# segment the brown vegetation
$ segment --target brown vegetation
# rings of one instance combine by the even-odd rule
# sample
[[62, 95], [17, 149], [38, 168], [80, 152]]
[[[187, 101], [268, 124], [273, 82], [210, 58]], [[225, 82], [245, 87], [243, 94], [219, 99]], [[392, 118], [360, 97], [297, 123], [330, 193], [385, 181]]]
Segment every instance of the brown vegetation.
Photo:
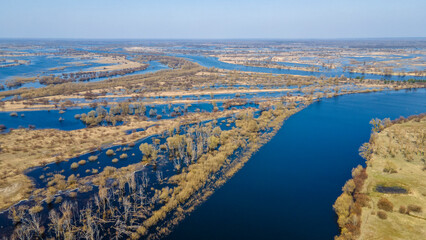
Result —
[[384, 198], [380, 198], [377, 204], [377, 206], [378, 208], [388, 212], [392, 212], [393, 210], [393, 205], [388, 199]]
[[[355, 180], [353, 184], [349, 180], [343, 188], [344, 192], [336, 201], [335, 208], [339, 218], [339, 225], [341, 229], [341, 235], [336, 239], [402, 239], [418, 239], [426, 233], [422, 227], [426, 218], [420, 207], [426, 203], [421, 196], [426, 194], [426, 186], [423, 181], [417, 181], [425, 177], [423, 156], [425, 144], [425, 129], [426, 118], [424, 114], [403, 118], [392, 121], [388, 119], [383, 120], [375, 119], [371, 121], [373, 131], [369, 143], [365, 143], [360, 149], [360, 154], [366, 159], [367, 167], [364, 171], [369, 176], [362, 183]], [[343, 221], [353, 208], [360, 213], [357, 220], [359, 224], [356, 231], [351, 231], [347, 221]], [[360, 204], [361, 208], [355, 207], [354, 201], [359, 201], [360, 197], [371, 199], [374, 204]], [[353, 185], [360, 186], [359, 194], [355, 195], [351, 198], [347, 192], [352, 190]], [[386, 192], [376, 192], [376, 186], [381, 186], [391, 189]], [[394, 206], [399, 206], [398, 211], [393, 212]], [[374, 213], [378, 217], [371, 217]], [[399, 191], [401, 189], [407, 191]]]

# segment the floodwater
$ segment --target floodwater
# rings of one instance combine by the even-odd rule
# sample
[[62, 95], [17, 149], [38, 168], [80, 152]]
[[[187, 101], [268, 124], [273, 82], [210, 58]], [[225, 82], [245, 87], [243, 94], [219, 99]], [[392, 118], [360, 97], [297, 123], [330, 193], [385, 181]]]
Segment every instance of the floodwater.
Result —
[[221, 69], [242, 71], [251, 72], [257, 72], [279, 74], [287, 74], [307, 76], [314, 76], [318, 77], [322, 76], [329, 77], [334, 77], [344, 75], [345, 77], [354, 78], [358, 77], [361, 78], [363, 77], [367, 79], [380, 80], [382, 79], [399, 81], [403, 80], [414, 79], [424, 79], [424, 77], [403, 76], [389, 76], [374, 74], [351, 73], [343, 71], [341, 68], [332, 69], [328, 71], [319, 71], [321, 72], [286, 69], [271, 68], [261, 67], [255, 67], [228, 63], [220, 61], [215, 57], [210, 57], [195, 55], [176, 55], [179, 57], [183, 57], [189, 60], [197, 63], [202, 66], [210, 68], [213, 67]]
[[[86, 60], [78, 58], [51, 56], [33, 56], [29, 57], [14, 57], [10, 59], [26, 60], [29, 63], [16, 66], [0, 68], [0, 84], [5, 84], [6, 82], [14, 77], [30, 77], [56, 75], [60, 75], [63, 73], [68, 73], [84, 71], [93, 71], [93, 68], [98, 67], [108, 66], [112, 64], [104, 64], [95, 62], [92, 60]], [[146, 69], [137, 71], [132, 73], [124, 74], [127, 76], [139, 74], [153, 73], [154, 72], [166, 69], [170, 69], [169, 67], [157, 61], [148, 61], [149, 66]], [[38, 88], [46, 86], [37, 81], [22, 84], [21, 86], [12, 88], [15, 89], [25, 87], [31, 87]], [[105, 80], [110, 78], [121, 77], [121, 75], [116, 76], [96, 78], [88, 81], [92, 82]], [[10, 90], [9, 88], [5, 88], [5, 90]], [[63, 69], [60, 67], [66, 67]]]
[[[370, 133], [369, 120], [375, 117], [382, 118], [389, 117], [393, 119], [404, 116], [426, 112], [426, 89], [408, 91], [404, 90], [342, 96], [323, 100], [315, 103], [288, 119], [273, 139], [259, 150], [237, 174], [181, 223], [166, 239], [331, 239], [339, 232], [332, 206], [346, 180], [350, 178], [350, 170], [365, 161], [358, 156], [358, 147], [369, 139]], [[135, 147], [125, 150], [120, 150], [121, 146], [107, 148], [80, 156], [61, 163], [53, 163], [43, 167], [34, 168], [25, 173], [34, 180], [36, 187], [46, 187], [46, 180], [39, 177], [59, 173], [66, 177], [76, 173], [82, 177], [90, 175], [86, 170], [96, 169], [102, 171], [106, 166], [123, 167], [139, 161], [142, 157], [138, 146], [144, 142], [152, 142], [152, 138], [159, 137], [162, 144], [166, 140], [159, 136], [153, 136], [137, 142]], [[67, 200], [79, 202], [79, 206], [85, 206], [97, 188], [85, 194], [80, 194], [74, 200], [64, 196]], [[158, 165], [166, 177], [175, 173], [169, 160]], [[96, 161], [90, 162], [74, 170], [70, 167], [72, 163], [88, 159], [92, 154], [99, 157]], [[8, 213], [2, 213], [0, 217], [0, 224], [7, 234], [12, 227], [6, 217]], [[112, 158], [117, 157], [123, 153], [129, 154], [127, 158], [112, 164]], [[155, 179], [155, 171], [146, 169], [142, 172], [148, 172], [151, 179]], [[117, 156], [106, 156], [107, 149], [113, 149]], [[218, 125], [224, 130], [229, 130], [223, 121], [219, 120]], [[50, 208], [45, 203], [42, 215], [46, 216]], [[157, 188], [156, 181], [152, 180], [152, 187]]]
[[[44, 129], [56, 129], [68, 131], [85, 128], [87, 126], [79, 119], [74, 118], [76, 114], [85, 114], [96, 109], [90, 108], [71, 108], [62, 112], [59, 110], [48, 110], [26, 111], [17, 111], [17, 116], [11, 116], [11, 112], [0, 112], [0, 123], [6, 127], [6, 131], [13, 129], [21, 128]], [[146, 108], [145, 115], [149, 120], [153, 121], [157, 120], [157, 115], [162, 117], [158, 119], [172, 119], [189, 113], [204, 112], [211, 112], [215, 109], [211, 102], [196, 102], [198, 103], [186, 104], [163, 104], [147, 105]], [[248, 101], [241, 106], [231, 106], [231, 108], [239, 109], [253, 107], [258, 107], [258, 104]], [[224, 110], [223, 102], [217, 102], [216, 105], [219, 112]], [[150, 115], [150, 111], [152, 108], [157, 113], [154, 115]], [[111, 107], [106, 107], [105, 110], [109, 111]], [[117, 125], [123, 124], [123, 122], [119, 122]], [[101, 125], [108, 125], [104, 123]]]
[[[166, 135], [153, 135], [135, 142], [135, 146], [131, 147], [127, 145], [121, 146], [115, 146], [98, 150], [61, 162], [48, 164], [42, 167], [31, 168], [26, 171], [26, 175], [32, 178], [35, 188], [45, 188], [48, 183], [47, 178], [55, 174], [60, 174], [67, 177], [73, 174], [81, 177], [85, 177], [94, 174], [93, 170], [103, 171], [105, 167], [112, 166], [118, 168], [125, 167], [140, 162], [143, 156], [139, 148], [142, 143], [152, 143], [154, 139], [160, 139], [159, 144], [166, 144]], [[149, 189], [144, 189], [147, 197], [152, 198], [156, 189], [161, 189], [166, 186], [173, 186], [166, 181], [164, 182], [157, 180], [156, 172], [161, 172], [166, 179], [181, 172], [175, 169], [173, 162], [168, 159], [168, 151], [159, 150], [159, 157], [156, 161], [155, 165], [147, 165], [135, 172], [135, 178], [138, 188], [145, 188], [142, 183], [142, 176], [149, 178]], [[75, 198], [69, 197], [67, 193], [59, 191], [58, 195], [73, 203], [78, 203], [77, 206], [80, 209], [89, 203], [93, 203], [94, 197], [97, 193], [97, 186], [93, 186], [93, 190], [80, 194]], [[0, 238], [8, 236], [12, 233], [14, 227], [8, 216], [8, 211], [0, 212]], [[212, 124], [220, 128], [225, 132], [236, 126], [233, 123], [228, 125], [226, 120], [230, 120], [232, 118], [219, 118], [217, 123], [210, 120], [199, 123], [201, 127], [207, 124]], [[60, 207], [60, 203], [54, 203], [50, 204], [42, 202], [43, 209], [40, 213], [42, 219], [41, 224], [46, 227], [48, 223], [47, 218], [50, 210]], [[17, 205], [24, 205], [31, 206], [35, 204], [33, 198], [19, 202]], [[76, 163], [81, 160], [86, 160], [87, 162], [81, 165], [76, 169], [71, 168], [71, 163]], [[187, 134], [187, 128], [195, 124], [183, 125], [180, 128], [180, 134]], [[108, 156], [106, 153], [110, 149], [114, 151], [115, 155]], [[114, 200], [113, 205], [119, 207], [121, 202]], [[92, 161], [88, 160], [90, 156], [97, 156], [98, 158]], [[117, 163], [112, 162], [113, 158], [121, 158]], [[122, 154], [127, 154], [127, 157], [121, 157]], [[107, 223], [106, 229], [112, 226]], [[191, 136], [195, 137], [194, 132]]]
[[315, 103], [288, 119], [273, 139], [259, 150], [238, 173], [180, 224], [176, 228], [166, 239], [327, 239], [331, 239], [339, 233], [336, 216], [332, 208], [333, 203], [341, 193], [341, 188], [351, 176], [351, 169], [365, 162], [358, 154], [358, 148], [370, 139], [371, 127], [368, 122], [373, 118], [396, 118], [426, 112], [426, 89], [411, 91], [393, 91], [374, 93], [349, 95], [328, 99]]

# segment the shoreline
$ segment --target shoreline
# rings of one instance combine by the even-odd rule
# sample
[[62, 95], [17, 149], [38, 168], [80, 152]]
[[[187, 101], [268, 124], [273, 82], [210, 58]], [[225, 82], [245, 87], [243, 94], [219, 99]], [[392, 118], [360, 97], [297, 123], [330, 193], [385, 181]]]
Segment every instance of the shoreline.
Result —
[[[343, 188], [343, 192], [335, 202], [334, 208], [339, 218], [338, 223], [342, 232], [335, 238], [340, 240], [353, 239], [365, 239], [385, 237], [391, 239], [401, 239], [397, 236], [407, 236], [411, 239], [418, 239], [426, 233], [420, 229], [426, 219], [421, 207], [426, 204], [425, 199], [419, 196], [426, 194], [426, 185], [418, 181], [426, 176], [419, 157], [418, 150], [424, 149], [425, 144], [421, 139], [421, 135], [426, 129], [426, 113], [399, 119], [391, 121], [387, 119], [382, 120], [374, 119], [370, 122], [373, 126], [371, 137], [368, 143], [364, 143], [360, 149], [360, 154], [366, 161], [366, 168], [359, 166], [352, 172], [353, 178], [347, 181]], [[416, 226], [420, 231], [410, 231], [410, 226]], [[359, 172], [363, 172], [363, 181], [359, 180]], [[351, 219], [357, 218], [356, 225]], [[412, 149], [407, 152], [407, 148]]]

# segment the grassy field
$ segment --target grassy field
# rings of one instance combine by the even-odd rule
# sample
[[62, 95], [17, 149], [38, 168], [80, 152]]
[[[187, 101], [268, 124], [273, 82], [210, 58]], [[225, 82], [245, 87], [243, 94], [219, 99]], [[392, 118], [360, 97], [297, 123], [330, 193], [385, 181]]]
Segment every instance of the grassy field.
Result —
[[[339, 198], [334, 206], [339, 217], [342, 233], [337, 239], [423, 239], [426, 235], [426, 181], [426, 165], [425, 161], [426, 139], [426, 115], [420, 115], [406, 119], [402, 119], [392, 122], [388, 120], [372, 120], [373, 132], [369, 143], [364, 144], [361, 149], [361, 155], [367, 159], [365, 172], [368, 176], [359, 190], [351, 191], [347, 190], [351, 180], [350, 179], [343, 189], [344, 193]], [[363, 204], [357, 204], [359, 196], [368, 200]], [[344, 206], [349, 209], [346, 213], [338, 206]], [[361, 211], [357, 215], [355, 209], [360, 207]], [[355, 229], [347, 226], [357, 226], [356, 231]], [[346, 197], [344, 201], [342, 196], [352, 196]]]
[[[361, 231], [360, 239], [423, 239], [426, 235], [426, 209], [423, 209], [426, 205], [426, 168], [424, 155], [426, 146], [426, 117], [424, 117], [408, 121], [394, 124], [371, 138], [375, 139], [371, 145], [373, 153], [368, 163], [367, 170], [368, 177], [365, 183], [365, 190], [371, 200], [371, 207], [363, 208]], [[388, 192], [382, 193], [377, 191], [376, 186], [399, 187], [407, 190], [407, 194], [397, 194]], [[382, 199], [387, 199], [393, 206], [392, 210], [387, 211], [380, 209], [378, 203]], [[381, 211], [386, 213], [388, 219], [381, 219], [378, 214]]]

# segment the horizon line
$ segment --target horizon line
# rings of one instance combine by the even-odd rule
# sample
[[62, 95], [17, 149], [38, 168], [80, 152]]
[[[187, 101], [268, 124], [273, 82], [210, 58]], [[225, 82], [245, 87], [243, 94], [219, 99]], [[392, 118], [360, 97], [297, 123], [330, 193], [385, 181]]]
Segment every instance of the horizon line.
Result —
[[332, 38], [314, 38], [316, 37], [308, 38], [87, 38], [83, 37], [79, 38], [55, 37], [0, 37], [0, 40], [384, 40], [401, 39], [399, 40], [407, 39], [411, 40], [418, 39], [426, 39], [426, 35], [425, 37], [340, 37]]

